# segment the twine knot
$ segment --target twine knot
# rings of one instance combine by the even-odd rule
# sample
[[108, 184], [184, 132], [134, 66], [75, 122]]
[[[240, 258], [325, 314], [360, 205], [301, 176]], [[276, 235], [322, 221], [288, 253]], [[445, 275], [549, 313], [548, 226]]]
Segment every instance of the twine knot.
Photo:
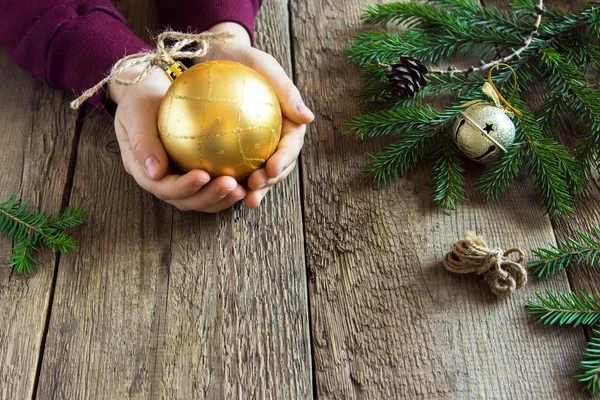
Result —
[[[233, 36], [229, 33], [217, 33], [205, 32], [197, 34], [167, 31], [160, 34], [156, 39], [156, 49], [152, 51], [146, 51], [126, 56], [115, 63], [107, 76], [95, 85], [81, 94], [78, 98], [70, 103], [71, 109], [78, 109], [85, 101], [91, 97], [106, 84], [118, 84], [126, 86], [134, 85], [144, 79], [155, 66], [166, 70], [175, 63], [174, 59], [191, 59], [205, 56], [208, 52], [210, 45], [216, 42], [221, 42]], [[144, 66], [142, 73], [131, 79], [122, 79], [118, 77], [122, 73], [137, 66]]]
[[[483, 240], [474, 234], [469, 233], [464, 240], [454, 242], [451, 246], [451, 251], [445, 255], [442, 263], [448, 271], [463, 274], [473, 273], [484, 276], [493, 294], [500, 297], [507, 297], [515, 290], [524, 286], [527, 281], [527, 273], [522, 263], [524, 259], [524, 252], [518, 248], [514, 248], [504, 251], [500, 248], [490, 248]], [[507, 257], [513, 253], [518, 253], [519, 257], [516, 261]]]

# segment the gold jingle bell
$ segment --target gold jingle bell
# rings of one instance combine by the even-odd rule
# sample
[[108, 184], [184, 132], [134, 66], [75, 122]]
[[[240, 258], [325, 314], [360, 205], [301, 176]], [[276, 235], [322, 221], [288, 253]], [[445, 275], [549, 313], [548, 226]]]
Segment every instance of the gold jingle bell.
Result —
[[507, 116], [506, 111], [489, 103], [481, 102], [470, 106], [463, 111], [462, 114], [455, 123], [452, 133], [453, 140], [457, 146], [467, 157], [476, 162], [485, 164], [490, 163], [499, 158], [515, 140], [515, 126], [511, 119]]
[[179, 62], [174, 62], [166, 72], [173, 81], [160, 106], [158, 120], [159, 136], [171, 160], [182, 170], [203, 169], [213, 177], [228, 175], [240, 180], [261, 167], [276, 149], [280, 139], [282, 124], [282, 115], [279, 102], [273, 89], [259, 73], [237, 62], [221, 60], [201, 63], [188, 69]]

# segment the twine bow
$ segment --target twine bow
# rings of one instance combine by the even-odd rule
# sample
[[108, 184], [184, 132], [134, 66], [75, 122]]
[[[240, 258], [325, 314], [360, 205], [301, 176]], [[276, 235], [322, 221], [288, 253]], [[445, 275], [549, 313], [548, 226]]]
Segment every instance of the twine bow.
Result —
[[[70, 103], [71, 109], [78, 109], [85, 101], [91, 97], [106, 84], [117, 84], [127, 86], [133, 85], [144, 79], [155, 66], [167, 70], [175, 63], [174, 59], [191, 59], [207, 55], [211, 43], [221, 42], [233, 36], [229, 33], [217, 33], [205, 32], [198, 34], [184, 33], [172, 31], [167, 31], [160, 34], [156, 40], [156, 51], [146, 51], [126, 56], [115, 63], [108, 75], [94, 86], [84, 92], [76, 99]], [[142, 72], [133, 79], [122, 79], [117, 77], [122, 73], [136, 66], [144, 66]]]
[[[527, 281], [527, 273], [522, 264], [524, 257], [523, 251], [517, 247], [504, 251], [499, 248], [490, 249], [483, 240], [474, 234], [469, 233], [464, 240], [454, 242], [451, 246], [451, 251], [443, 258], [443, 265], [448, 271], [461, 274], [474, 273], [478, 275], [483, 275], [494, 294], [500, 297], [507, 297], [515, 290], [524, 286]], [[507, 258], [511, 253], [518, 253], [520, 257], [517, 261]]]

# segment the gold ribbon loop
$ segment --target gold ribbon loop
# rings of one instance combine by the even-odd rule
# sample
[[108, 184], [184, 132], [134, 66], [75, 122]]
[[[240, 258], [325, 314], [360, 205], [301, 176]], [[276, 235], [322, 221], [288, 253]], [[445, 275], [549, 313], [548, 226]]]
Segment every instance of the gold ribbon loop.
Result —
[[[521, 111], [512, 106], [501, 94], [493, 82], [492, 76], [492, 72], [499, 66], [505, 66], [510, 69], [513, 77], [513, 96], [516, 91], [517, 85], [517, 77], [516, 73], [512, 67], [507, 64], [503, 63], [499, 63], [490, 68], [488, 72], [488, 82], [484, 83], [482, 89], [483, 93], [492, 99], [497, 107], [513, 113], [520, 117], [523, 115]], [[500, 102], [504, 103], [505, 107], [502, 106]]]

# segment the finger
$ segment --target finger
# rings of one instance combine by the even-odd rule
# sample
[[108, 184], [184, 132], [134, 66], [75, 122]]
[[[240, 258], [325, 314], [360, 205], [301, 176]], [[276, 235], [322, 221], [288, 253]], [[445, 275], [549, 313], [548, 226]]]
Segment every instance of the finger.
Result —
[[265, 196], [272, 187], [274, 185], [282, 181], [292, 172], [296, 165], [296, 161], [287, 168], [277, 177], [268, 179], [266, 183], [261, 189], [248, 191], [244, 199], [246, 206], [250, 208], [254, 208], [258, 207]]
[[297, 88], [276, 59], [267, 53], [251, 47], [233, 45], [223, 49], [226, 54], [227, 59], [239, 62], [253, 69], [262, 75], [269, 83], [273, 88], [281, 105], [283, 114], [291, 120], [299, 124], [306, 124], [314, 121], [314, 115], [310, 109], [306, 106]]
[[266, 171], [269, 177], [273, 178], [277, 176], [296, 160], [303, 146], [306, 129], [306, 125], [300, 125], [296, 124], [284, 118], [282, 128], [282, 134], [281, 139], [275, 152], [269, 159], [266, 164]]
[[165, 175], [168, 165], [168, 160], [167, 155], [161, 142], [158, 135], [158, 129], [156, 124], [158, 107], [136, 107], [136, 112], [127, 115], [128, 121], [126, 129], [121, 122], [121, 114], [128, 112], [127, 108], [117, 108], [117, 113], [116, 120], [127, 133], [128, 138], [132, 151], [139, 163], [143, 166], [145, 174], [151, 179], [159, 179]]
[[224, 198], [212, 206], [203, 211], [209, 213], [214, 213], [219, 212], [231, 207], [237, 203], [245, 197], [247, 191], [240, 184], [238, 187]]
[[186, 198], [191, 196], [204, 186], [210, 180], [210, 176], [206, 171], [200, 170], [193, 170], [183, 175], [177, 174], [170, 174], [156, 180], [153, 180], [147, 176], [143, 167], [139, 162], [133, 152], [126, 133], [122, 131], [122, 127], [117, 127], [116, 131], [124, 166], [127, 172], [132, 175], [138, 185], [150, 192], [160, 199], [165, 201]]
[[230, 177], [223, 176], [215, 179], [204, 187], [194, 195], [184, 199], [173, 200], [168, 202], [183, 211], [196, 211], [211, 212], [209, 210], [215, 205], [230, 194], [236, 191], [236, 195], [239, 195], [240, 191], [245, 195], [245, 190], [238, 184], [236, 180]]
[[248, 179], [247, 187], [251, 190], [259, 190], [264, 188], [268, 186], [271, 186], [284, 180], [291, 172], [295, 167], [297, 162], [293, 161], [290, 165], [285, 168], [281, 173], [274, 177], [269, 177], [264, 167], [252, 173], [252, 174]]
[[170, 201], [190, 198], [207, 185], [210, 180], [210, 176], [205, 171], [199, 170], [194, 170], [182, 175], [168, 175], [158, 180], [153, 180], [149, 178], [141, 171], [135, 170], [132, 175], [140, 187], [153, 194], [160, 199], [164, 201]]
[[244, 199], [244, 204], [249, 208], [257, 208], [260, 204], [265, 196], [269, 191], [271, 188], [271, 186], [255, 191], [249, 192], [248, 193]]

